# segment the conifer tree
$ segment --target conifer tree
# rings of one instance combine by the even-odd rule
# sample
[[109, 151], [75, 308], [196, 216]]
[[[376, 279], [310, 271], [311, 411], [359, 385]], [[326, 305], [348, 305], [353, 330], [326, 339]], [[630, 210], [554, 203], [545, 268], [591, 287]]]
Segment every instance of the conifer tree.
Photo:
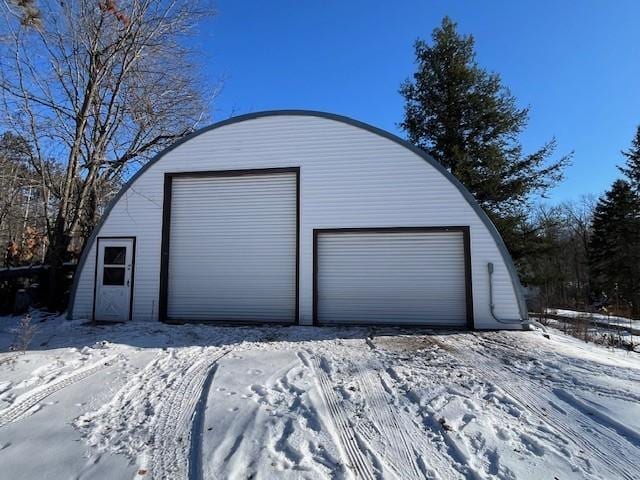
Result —
[[476, 60], [473, 36], [459, 34], [455, 23], [446, 16], [440, 26], [433, 31], [431, 44], [419, 39], [415, 43], [417, 70], [413, 76], [402, 84], [400, 91], [406, 102], [402, 128], [407, 132], [409, 140], [429, 153], [464, 184], [497, 225], [515, 257], [521, 254], [526, 230], [523, 226], [531, 196], [544, 193], [562, 179], [563, 168], [569, 162], [569, 155], [554, 161], [548, 161], [557, 145], [553, 138], [534, 153], [525, 153], [518, 137], [527, 126], [529, 110], [516, 106], [516, 99], [502, 83], [499, 75], [487, 71], [479, 66]]
[[592, 281], [597, 294], [604, 293], [611, 302], [630, 305], [632, 315], [636, 316], [640, 315], [640, 199], [626, 180], [618, 179], [600, 199], [595, 209], [592, 227], [592, 234], [589, 246], [589, 259]]
[[619, 168], [622, 173], [627, 176], [632, 187], [636, 194], [640, 195], [640, 125], [638, 127], [630, 149], [621, 153], [626, 157], [626, 164]]

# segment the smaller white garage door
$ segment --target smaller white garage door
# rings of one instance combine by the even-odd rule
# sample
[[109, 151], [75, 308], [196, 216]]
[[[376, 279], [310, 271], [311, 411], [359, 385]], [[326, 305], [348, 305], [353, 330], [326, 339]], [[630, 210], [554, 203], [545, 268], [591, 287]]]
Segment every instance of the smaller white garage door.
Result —
[[463, 230], [380, 230], [316, 231], [316, 324], [382, 324], [448, 326], [467, 326], [466, 298], [465, 242]]

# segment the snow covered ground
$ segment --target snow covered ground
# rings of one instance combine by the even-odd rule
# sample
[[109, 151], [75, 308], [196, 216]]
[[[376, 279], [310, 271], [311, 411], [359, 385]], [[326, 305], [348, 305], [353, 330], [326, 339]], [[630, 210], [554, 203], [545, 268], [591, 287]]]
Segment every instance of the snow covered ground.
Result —
[[617, 326], [625, 328], [631, 328], [640, 330], [640, 320], [634, 320], [624, 317], [599, 313], [591, 313], [571, 310], [563, 309], [547, 309], [548, 313], [571, 318], [583, 318], [605, 323], [612, 326]]
[[548, 339], [538, 332], [457, 332], [354, 328], [177, 326], [137, 323], [103, 326], [89, 326], [34, 314], [37, 333], [25, 355], [8, 352], [18, 318], [0, 317], [0, 477], [14, 480], [39, 478], [146, 479], [390, 478], [635, 479], [640, 477], [640, 355], [584, 343], [552, 330]]

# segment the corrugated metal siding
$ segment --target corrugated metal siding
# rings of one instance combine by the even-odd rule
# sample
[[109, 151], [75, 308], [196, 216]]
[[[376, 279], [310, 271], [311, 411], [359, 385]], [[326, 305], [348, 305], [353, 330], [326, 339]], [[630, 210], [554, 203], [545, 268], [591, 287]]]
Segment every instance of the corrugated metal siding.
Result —
[[[397, 143], [355, 126], [324, 118], [309, 116], [272, 116], [232, 124], [201, 134], [168, 153], [137, 179], [114, 208], [100, 231], [100, 235], [133, 235], [138, 237], [133, 317], [142, 320], [157, 320], [161, 238], [163, 177], [165, 172], [301, 166], [300, 299], [300, 320], [304, 325], [312, 323], [312, 229], [317, 228], [469, 225], [470, 231], [475, 325], [479, 328], [506, 328], [490, 316], [487, 263], [494, 262], [494, 299], [497, 315], [503, 318], [518, 318], [519, 314], [514, 288], [500, 252], [487, 228], [454, 185], [439, 172], [417, 155]], [[93, 245], [80, 276], [74, 304], [74, 318], [87, 318], [91, 313], [95, 251]]]
[[168, 316], [173, 319], [188, 320], [284, 322], [295, 322], [296, 275], [296, 174], [289, 173], [234, 177], [174, 178], [172, 186], [169, 269], [168, 278]]
[[462, 232], [441, 232], [359, 233], [319, 233], [317, 243], [317, 292], [318, 324], [339, 323], [386, 324], [416, 324], [436, 326], [466, 326], [464, 245]]

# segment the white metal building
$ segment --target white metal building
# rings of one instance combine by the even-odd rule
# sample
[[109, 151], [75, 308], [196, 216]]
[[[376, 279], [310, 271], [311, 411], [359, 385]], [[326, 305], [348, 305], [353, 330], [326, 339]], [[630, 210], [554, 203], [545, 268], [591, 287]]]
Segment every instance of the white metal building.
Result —
[[69, 310], [69, 318], [111, 321], [146, 320], [239, 323], [262, 322], [292, 324], [377, 324], [450, 326], [474, 328], [519, 328], [528, 317], [516, 272], [500, 236], [466, 189], [435, 160], [400, 138], [372, 126], [337, 115], [306, 111], [273, 111], [235, 117], [200, 130], [157, 155], [132, 178], [113, 201], [89, 241], [77, 269]]

